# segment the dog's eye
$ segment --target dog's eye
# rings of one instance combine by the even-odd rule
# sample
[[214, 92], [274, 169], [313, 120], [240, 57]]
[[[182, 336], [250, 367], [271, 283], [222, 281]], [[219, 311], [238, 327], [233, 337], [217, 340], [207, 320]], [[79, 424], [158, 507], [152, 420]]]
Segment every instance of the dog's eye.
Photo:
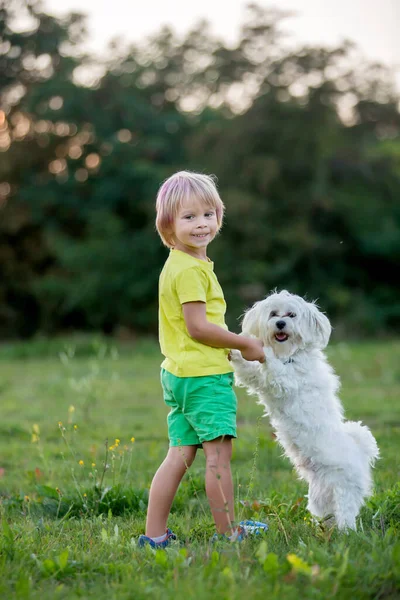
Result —
[[277, 316], [277, 312], [275, 311], [271, 311], [270, 316], [269, 314], [269, 318], [275, 317]]
[[292, 312], [290, 312], [289, 314], [288, 312], [288, 317], [293, 318], [297, 317], [296, 316], [296, 314]]

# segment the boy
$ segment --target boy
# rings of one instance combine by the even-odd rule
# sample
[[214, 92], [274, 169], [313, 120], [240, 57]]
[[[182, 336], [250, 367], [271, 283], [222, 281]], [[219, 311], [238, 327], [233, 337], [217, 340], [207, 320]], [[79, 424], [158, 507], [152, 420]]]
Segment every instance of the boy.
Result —
[[[223, 221], [224, 207], [211, 176], [182, 171], [168, 178], [159, 190], [156, 206], [157, 213], [156, 226], [163, 243], [170, 248], [170, 254], [160, 275], [159, 290], [159, 334], [161, 350], [165, 357], [161, 367], [161, 379], [165, 401], [171, 410], [168, 416], [168, 427], [170, 446], [167, 456], [155, 475], [150, 489], [146, 528], [146, 535], [139, 538], [139, 546], [149, 544], [153, 547], [165, 547], [175, 536], [166, 526], [171, 506], [183, 475], [193, 462], [198, 448], [203, 447], [206, 459], [206, 492], [218, 534], [235, 541], [240, 540], [256, 525], [253, 521], [246, 531], [246, 523], [234, 528], [234, 497], [230, 463], [232, 451], [232, 438], [236, 438], [236, 413], [237, 401], [233, 388], [233, 369], [228, 359], [229, 349], [238, 349], [246, 360], [264, 362], [265, 358], [261, 341], [240, 336], [228, 331], [224, 318], [226, 307], [224, 296], [213, 269], [213, 264], [207, 256], [207, 247], [219, 232]], [[257, 524], [262, 529], [268, 528], [265, 524]]]

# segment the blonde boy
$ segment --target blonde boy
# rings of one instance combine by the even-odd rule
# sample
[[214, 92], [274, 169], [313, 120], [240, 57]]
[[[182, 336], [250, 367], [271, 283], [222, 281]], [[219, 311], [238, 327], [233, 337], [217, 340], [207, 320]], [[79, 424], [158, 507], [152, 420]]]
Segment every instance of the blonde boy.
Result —
[[193, 462], [198, 448], [203, 447], [206, 459], [206, 492], [218, 534], [229, 535], [232, 540], [241, 539], [246, 533], [245, 523], [234, 527], [234, 500], [231, 470], [232, 438], [236, 438], [236, 412], [237, 402], [233, 387], [233, 369], [228, 359], [229, 349], [238, 349], [246, 360], [264, 362], [265, 358], [261, 341], [240, 336], [228, 331], [224, 318], [226, 306], [222, 290], [215, 275], [213, 262], [207, 257], [207, 246], [216, 236], [222, 226], [224, 207], [211, 176], [181, 170], [163, 183], [158, 193], [156, 205], [156, 228], [163, 242], [171, 251], [160, 276], [159, 287], [159, 342], [165, 359], [161, 366], [161, 379], [165, 402], [171, 409], [168, 416], [169, 452], [154, 477], [150, 489], [146, 528], [146, 535], [139, 538], [139, 546], [149, 544], [153, 547], [165, 547], [176, 536], [166, 527], [171, 505], [185, 471]]

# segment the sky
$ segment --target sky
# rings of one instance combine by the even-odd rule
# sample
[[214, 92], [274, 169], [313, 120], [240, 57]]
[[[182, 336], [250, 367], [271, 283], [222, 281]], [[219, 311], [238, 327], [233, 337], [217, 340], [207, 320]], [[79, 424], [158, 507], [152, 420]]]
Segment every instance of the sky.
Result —
[[[42, 0], [45, 10], [56, 15], [62, 15], [72, 10], [87, 13], [90, 40], [88, 48], [100, 53], [111, 39], [117, 36], [122, 37], [126, 42], [143, 40], [145, 36], [157, 32], [162, 25], [170, 24], [178, 34], [185, 34], [200, 18], [206, 18], [211, 23], [212, 31], [233, 46], [237, 38], [240, 25], [243, 21], [248, 0], [202, 0], [198, 2], [186, 0], [111, 0], [51, 0]], [[273, 2], [265, 0], [258, 0], [257, 5], [278, 8], [296, 13], [282, 23], [283, 29], [291, 35], [292, 43], [321, 44], [331, 46], [339, 44], [345, 39], [353, 40], [366, 58], [397, 68], [396, 79], [398, 89], [400, 90], [400, 0], [277, 0]]]

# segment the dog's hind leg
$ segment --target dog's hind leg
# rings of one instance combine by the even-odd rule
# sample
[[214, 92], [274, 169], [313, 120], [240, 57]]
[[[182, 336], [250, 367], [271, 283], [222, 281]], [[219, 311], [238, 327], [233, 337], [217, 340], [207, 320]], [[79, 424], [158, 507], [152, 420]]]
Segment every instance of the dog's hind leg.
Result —
[[311, 481], [309, 486], [308, 497], [308, 503], [307, 507], [311, 514], [316, 517], [320, 518], [324, 518], [333, 513], [333, 507], [332, 505], [333, 501], [332, 490], [319, 486], [317, 482]]
[[340, 530], [345, 530], [349, 529], [356, 530], [356, 518], [363, 503], [363, 496], [361, 488], [357, 486], [349, 484], [347, 487], [335, 486], [333, 491], [334, 509], [333, 511], [337, 525]]

